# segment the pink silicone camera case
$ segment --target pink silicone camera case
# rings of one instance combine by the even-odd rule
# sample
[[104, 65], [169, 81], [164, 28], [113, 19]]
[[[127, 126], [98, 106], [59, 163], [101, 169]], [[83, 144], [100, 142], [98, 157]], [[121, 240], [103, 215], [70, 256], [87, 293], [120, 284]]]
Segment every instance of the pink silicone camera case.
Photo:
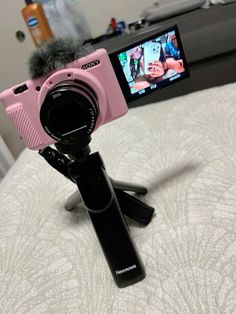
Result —
[[[4, 104], [7, 115], [9, 116], [27, 147], [34, 150], [38, 150], [58, 142], [49, 136], [41, 126], [40, 117], [40, 109], [47, 94], [55, 85], [63, 81], [70, 80], [79, 80], [89, 85], [95, 91], [98, 101], [99, 107], [98, 109], [99, 113], [95, 129], [104, 124], [120, 117], [127, 113], [128, 108], [108, 55], [106, 49], [99, 49], [87, 56], [65, 65], [64, 69], [55, 71], [54, 73], [50, 73], [47, 77], [43, 77], [39, 79], [29, 80], [23, 83], [8, 89], [0, 94], [0, 99]], [[15, 89], [25, 83], [28, 89], [22, 93], [18, 94], [13, 93]], [[97, 65], [85, 70], [81, 69], [83, 65], [88, 64], [96, 60]], [[37, 91], [38, 87], [40, 87], [40, 91]]]

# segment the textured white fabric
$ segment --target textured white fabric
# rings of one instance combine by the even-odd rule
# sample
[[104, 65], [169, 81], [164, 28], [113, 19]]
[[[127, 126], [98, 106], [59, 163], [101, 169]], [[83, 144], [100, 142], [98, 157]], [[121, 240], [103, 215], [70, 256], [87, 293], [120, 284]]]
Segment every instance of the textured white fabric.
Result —
[[149, 188], [149, 194], [144, 198], [146, 202], [156, 208], [155, 216], [151, 224], [144, 229], [132, 223], [130, 228], [146, 267], [147, 277], [142, 282], [124, 289], [116, 288], [90, 222], [85, 211], [81, 210], [74, 214], [66, 212], [63, 207], [66, 200], [76, 187], [48, 166], [35, 152], [25, 151], [23, 153], [0, 185], [0, 314], [39, 313], [124, 314], [187, 313], [236, 313], [236, 117], [236, 83], [203, 91], [163, 102], [133, 109], [123, 118], [100, 128], [95, 134], [92, 146], [101, 152], [109, 173], [114, 178], [143, 184]]

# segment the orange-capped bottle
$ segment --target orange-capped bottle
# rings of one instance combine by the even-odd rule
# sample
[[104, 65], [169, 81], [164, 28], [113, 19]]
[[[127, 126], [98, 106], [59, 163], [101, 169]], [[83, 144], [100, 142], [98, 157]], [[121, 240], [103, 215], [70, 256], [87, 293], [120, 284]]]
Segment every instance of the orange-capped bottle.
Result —
[[52, 39], [53, 38], [53, 34], [43, 9], [42, 5], [34, 2], [33, 0], [25, 0], [26, 5], [22, 10], [22, 14], [25, 20], [32, 37], [34, 42], [37, 47], [40, 47], [43, 43]]

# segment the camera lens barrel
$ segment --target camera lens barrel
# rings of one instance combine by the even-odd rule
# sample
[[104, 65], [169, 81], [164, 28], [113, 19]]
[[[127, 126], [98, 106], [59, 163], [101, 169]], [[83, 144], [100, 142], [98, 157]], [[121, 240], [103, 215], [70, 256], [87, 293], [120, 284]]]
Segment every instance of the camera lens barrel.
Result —
[[94, 130], [96, 125], [98, 114], [99, 114], [98, 109], [99, 108], [96, 94], [87, 84], [78, 80], [74, 80], [72, 81], [67, 81], [61, 82], [52, 88], [45, 98], [40, 111], [40, 118], [42, 126], [48, 135], [62, 143], [75, 143], [89, 136]]

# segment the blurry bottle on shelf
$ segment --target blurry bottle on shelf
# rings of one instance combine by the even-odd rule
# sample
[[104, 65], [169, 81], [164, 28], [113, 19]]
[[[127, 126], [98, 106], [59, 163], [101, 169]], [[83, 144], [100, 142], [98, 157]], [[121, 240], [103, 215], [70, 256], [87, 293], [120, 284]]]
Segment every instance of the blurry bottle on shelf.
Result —
[[22, 14], [25, 21], [30, 32], [34, 42], [37, 47], [40, 47], [43, 43], [52, 39], [53, 38], [53, 34], [43, 9], [42, 5], [36, 3], [35, 4], [33, 0], [25, 0], [25, 2], [26, 6], [22, 9]]
[[91, 35], [89, 27], [83, 11], [80, 5], [78, 0], [37, 0], [37, 4], [38, 3], [42, 4], [50, 26], [52, 30], [55, 37], [68, 37], [68, 36], [81, 38], [79, 39], [83, 40], [91, 39]]

